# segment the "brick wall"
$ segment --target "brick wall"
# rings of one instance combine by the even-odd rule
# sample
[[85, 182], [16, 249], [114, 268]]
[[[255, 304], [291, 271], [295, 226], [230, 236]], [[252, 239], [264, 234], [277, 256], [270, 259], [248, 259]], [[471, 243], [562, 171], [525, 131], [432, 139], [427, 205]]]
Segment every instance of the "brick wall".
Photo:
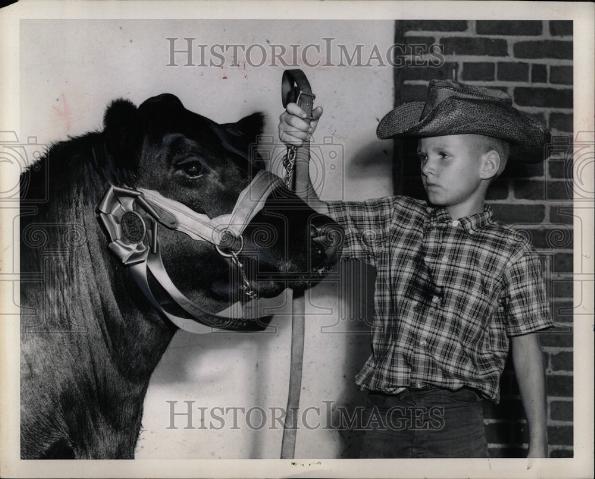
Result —
[[[458, 80], [469, 84], [503, 89], [510, 94], [518, 108], [541, 119], [551, 128], [553, 140], [544, 163], [527, 166], [510, 164], [500, 179], [492, 185], [488, 198], [499, 221], [514, 225], [530, 238], [543, 259], [552, 311], [556, 322], [556, 329], [540, 335], [547, 371], [549, 457], [572, 457], [573, 386], [572, 299], [572, 165], [569, 151], [572, 134], [573, 71], [572, 60], [572, 21], [473, 21], [396, 21], [396, 44], [442, 45], [445, 63], [438, 67], [395, 67], [395, 103], [425, 99], [427, 81], [431, 79], [452, 79], [454, 71]], [[526, 454], [527, 438], [526, 423], [517, 385], [509, 362], [502, 379], [502, 400], [498, 406], [486, 405], [486, 427], [491, 456], [496, 457], [514, 457]], [[397, 193], [425, 198], [414, 153], [414, 144], [398, 142], [395, 146], [395, 188]]]

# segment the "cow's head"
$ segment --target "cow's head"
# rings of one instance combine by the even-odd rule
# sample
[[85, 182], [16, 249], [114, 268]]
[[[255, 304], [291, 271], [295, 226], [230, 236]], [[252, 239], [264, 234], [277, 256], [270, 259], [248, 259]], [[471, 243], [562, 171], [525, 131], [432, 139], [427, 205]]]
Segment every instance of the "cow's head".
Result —
[[[116, 101], [106, 111], [104, 132], [109, 151], [116, 161], [134, 172], [132, 186], [157, 192], [211, 218], [231, 213], [241, 192], [248, 186], [257, 172], [265, 168], [264, 161], [255, 153], [256, 138], [261, 132], [263, 121], [262, 114], [253, 114], [234, 123], [220, 124], [186, 109], [175, 95], [163, 94], [147, 100], [137, 108], [128, 101]], [[341, 228], [329, 218], [316, 213], [287, 188], [278, 185], [268, 197], [263, 208], [243, 230], [243, 245], [239, 258], [251, 288], [261, 296], [275, 296], [287, 287], [303, 289], [320, 280], [325, 269], [336, 261]], [[236, 298], [242, 277], [238, 273], [236, 264], [217, 252], [211, 243], [194, 240], [179, 232], [162, 228], [158, 235], [165, 267], [178, 288], [190, 298], [199, 301], [209, 298], [224, 301]], [[320, 236], [320, 231], [329, 233], [326, 245], [311, 241], [314, 235]]]

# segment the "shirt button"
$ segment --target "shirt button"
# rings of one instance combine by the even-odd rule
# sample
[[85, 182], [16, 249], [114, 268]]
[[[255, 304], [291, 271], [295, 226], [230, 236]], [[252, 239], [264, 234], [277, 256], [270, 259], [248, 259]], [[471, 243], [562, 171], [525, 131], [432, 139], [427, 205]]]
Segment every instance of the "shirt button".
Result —
[[425, 340], [421, 340], [420, 342], [419, 340], [419, 345], [421, 346], [425, 346], [427, 345], [427, 341]]
[[440, 297], [435, 295], [434, 297], [433, 295], [432, 301], [434, 304], [438, 304], [441, 300], [441, 298]]
[[454, 227], [458, 227], [460, 225], [460, 221], [458, 220], [453, 220], [451, 224]]

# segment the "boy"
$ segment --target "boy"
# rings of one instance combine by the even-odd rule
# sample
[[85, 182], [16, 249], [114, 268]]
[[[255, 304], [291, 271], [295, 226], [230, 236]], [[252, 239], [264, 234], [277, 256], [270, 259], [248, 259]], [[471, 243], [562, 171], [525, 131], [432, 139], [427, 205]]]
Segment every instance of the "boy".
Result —
[[[540, 262], [529, 242], [511, 228], [496, 223], [485, 199], [489, 185], [503, 170], [510, 155], [510, 161], [529, 161], [530, 155], [541, 154], [548, 132], [532, 118], [517, 111], [505, 93], [448, 81], [431, 81], [426, 102], [405, 103], [387, 114], [377, 126], [378, 138], [418, 137], [418, 154], [428, 203], [406, 197], [390, 197], [358, 202], [320, 202], [304, 169], [296, 172], [297, 189], [311, 205], [331, 216], [346, 229], [342, 255], [363, 259], [376, 267], [375, 314], [372, 330], [372, 354], [356, 377], [356, 383], [368, 392], [370, 410], [382, 413], [381, 426], [365, 430], [361, 457], [487, 457], [481, 398], [499, 402], [499, 381], [511, 342], [514, 367], [529, 426], [529, 457], [547, 457], [544, 370], [536, 332], [552, 325], [542, 279]], [[323, 111], [316, 108], [309, 123], [298, 106], [291, 103], [280, 117], [279, 131], [282, 142], [298, 146], [312, 134]]]

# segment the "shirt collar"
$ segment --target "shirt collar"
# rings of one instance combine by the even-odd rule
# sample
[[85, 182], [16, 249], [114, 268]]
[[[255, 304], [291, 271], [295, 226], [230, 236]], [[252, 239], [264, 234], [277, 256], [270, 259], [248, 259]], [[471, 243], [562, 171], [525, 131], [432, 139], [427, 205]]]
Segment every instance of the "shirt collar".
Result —
[[428, 206], [427, 209], [430, 224], [441, 224], [450, 223], [454, 226], [461, 226], [466, 232], [473, 232], [483, 228], [489, 224], [493, 223], [493, 211], [490, 205], [485, 204], [483, 211], [472, 215], [453, 220], [450, 216], [445, 207], [436, 207]]

